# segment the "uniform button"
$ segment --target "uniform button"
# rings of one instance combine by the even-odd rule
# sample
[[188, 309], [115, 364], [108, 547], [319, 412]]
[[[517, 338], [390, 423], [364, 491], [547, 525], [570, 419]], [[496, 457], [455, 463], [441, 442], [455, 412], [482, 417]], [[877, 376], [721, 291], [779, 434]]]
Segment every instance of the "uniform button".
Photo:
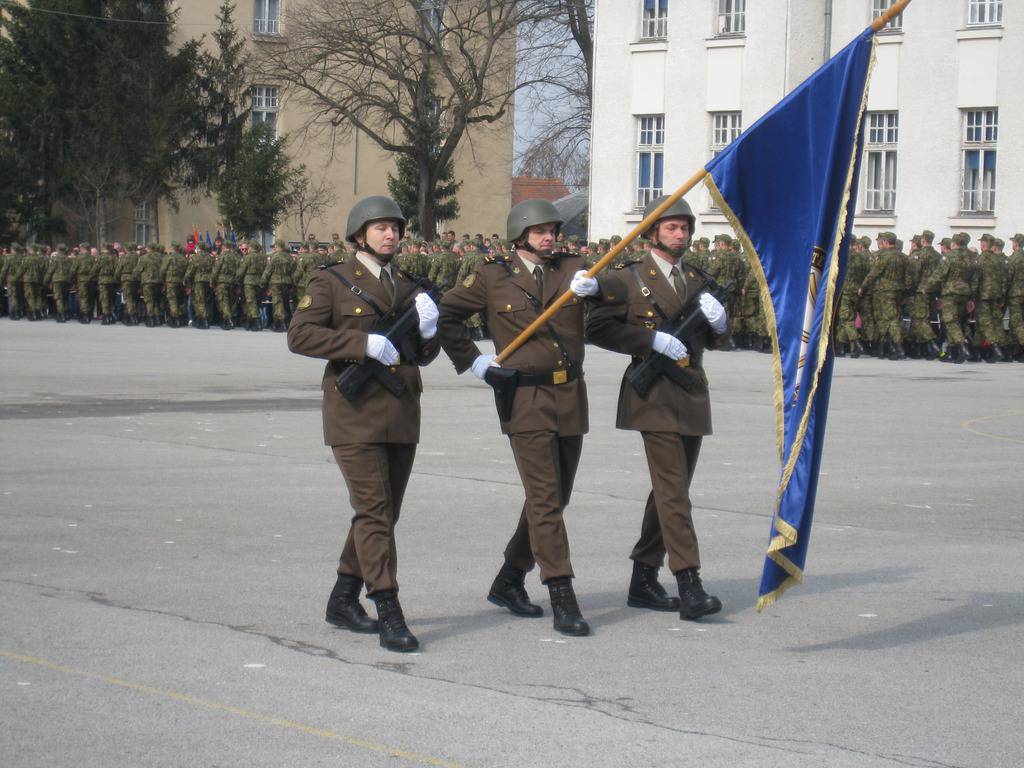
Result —
[[397, 372], [397, 367], [395, 366], [391, 366], [389, 369], [389, 371], [393, 374]]
[[564, 361], [560, 359], [561, 360], [558, 360], [556, 364], [558, 367], [562, 367], [564, 365]]
[[357, 314], [361, 314], [362, 312], [362, 308], [357, 307], [356, 309], [355, 307], [355, 313]]
[[557, 342], [553, 342], [553, 346], [554, 348], [558, 348], [559, 347], [559, 343]]
[[511, 304], [507, 304], [506, 307], [506, 311], [511, 311], [512, 307], [512, 305]]
[[646, 314], [648, 317], [652, 317], [654, 313], [650, 310], [648, 310]]

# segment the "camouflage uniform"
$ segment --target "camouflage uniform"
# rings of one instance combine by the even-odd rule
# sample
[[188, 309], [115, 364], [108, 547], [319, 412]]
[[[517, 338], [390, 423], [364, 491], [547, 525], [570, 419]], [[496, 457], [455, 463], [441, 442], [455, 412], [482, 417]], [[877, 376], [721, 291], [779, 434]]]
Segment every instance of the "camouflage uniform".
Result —
[[43, 311], [45, 307], [45, 301], [43, 291], [43, 281], [46, 270], [46, 260], [37, 247], [31, 246], [22, 260], [19, 269], [19, 277], [22, 284], [28, 319], [32, 321], [43, 319]]
[[1017, 233], [1011, 239], [1015, 247], [1008, 260], [1007, 277], [1007, 302], [1009, 314], [1010, 330], [1010, 339], [1013, 346], [1012, 352], [1015, 360], [1024, 361], [1024, 234]]
[[290, 254], [285, 250], [286, 246], [283, 241], [277, 241], [275, 250], [260, 279], [261, 284], [270, 286], [271, 296], [273, 304], [273, 330], [280, 332], [286, 331], [288, 322], [287, 309], [288, 294], [293, 283], [294, 262]]
[[980, 254], [978, 268], [978, 285], [975, 312], [979, 341], [988, 341], [990, 355], [985, 359], [990, 362], [1002, 361], [1005, 357], [1002, 349], [1007, 343], [1006, 334], [1003, 327], [1007, 286], [1007, 270], [1005, 258], [1002, 252], [1002, 241], [992, 238], [988, 249]]
[[210, 317], [212, 313], [211, 298], [211, 283], [214, 264], [213, 258], [203, 245], [198, 245], [184, 274], [184, 283], [191, 287], [192, 307], [196, 327], [200, 329], [208, 329]]
[[96, 301], [97, 260], [93, 257], [87, 244], [81, 244], [79, 248], [79, 253], [74, 263], [73, 272], [73, 278], [76, 284], [79, 304], [79, 322], [84, 323], [91, 323]]
[[68, 317], [68, 301], [67, 288], [72, 264], [68, 258], [63, 245], [59, 245], [55, 251], [51, 254], [49, 263], [44, 278], [44, 282], [52, 285], [53, 296], [57, 322], [62, 323], [66, 322]]
[[140, 285], [134, 274], [139, 262], [139, 255], [135, 248], [129, 247], [119, 259], [115, 272], [115, 279], [121, 283], [123, 307], [123, 320], [125, 324], [130, 326], [135, 325], [139, 322], [138, 299]]
[[867, 260], [862, 242], [857, 239], [850, 249], [844, 281], [839, 303], [838, 326], [836, 334], [837, 354], [843, 357], [848, 350], [852, 353], [852, 357], [859, 357], [863, 351], [856, 326], [858, 299], [858, 291], [868, 271]]
[[116, 288], [115, 272], [117, 267], [116, 256], [111, 246], [107, 245], [103, 247], [100, 255], [97, 260], [97, 266], [96, 270], [100, 311], [103, 316], [102, 325], [109, 325], [116, 322], [114, 296]]
[[878, 330], [878, 340], [884, 344], [880, 354], [884, 355], [888, 351], [890, 359], [900, 359], [905, 356], [902, 349], [902, 330], [899, 310], [901, 295], [906, 283], [904, 257], [896, 245], [896, 236], [890, 232], [879, 233], [879, 241], [887, 241], [889, 245], [881, 247], [876, 262], [865, 277], [860, 290], [862, 295], [870, 291], [872, 295], [872, 305]]
[[234, 327], [234, 320], [237, 312], [238, 276], [241, 269], [241, 260], [238, 254], [230, 247], [225, 247], [216, 260], [212, 274], [212, 283], [216, 297], [222, 326], [226, 331]]
[[261, 330], [259, 307], [259, 299], [263, 285], [261, 281], [263, 273], [267, 266], [267, 260], [257, 243], [253, 242], [250, 246], [250, 250], [243, 260], [239, 276], [242, 280], [244, 293], [245, 312], [248, 330], [257, 331]]
[[140, 258], [132, 277], [141, 283], [146, 311], [146, 327], [155, 327], [160, 321], [160, 316], [162, 311], [160, 290], [165, 281], [164, 276], [164, 268], [163, 247], [157, 244], [151, 244]]
[[179, 243], [173, 243], [169, 252], [164, 256], [161, 272], [161, 277], [164, 284], [165, 296], [167, 304], [168, 323], [172, 328], [187, 327], [187, 306], [184, 296], [184, 281], [190, 262], [182, 252]]
[[941, 257], [930, 244], [933, 234], [927, 230], [922, 234], [928, 241], [928, 245], [922, 245], [913, 255], [907, 270], [908, 290], [907, 309], [911, 319], [909, 338], [918, 345], [917, 354], [932, 359], [938, 355], [935, 333], [931, 323], [935, 291], [933, 275], [941, 266]]
[[941, 314], [951, 354], [944, 360], [960, 363], [964, 361], [964, 353], [969, 354], [965, 332], [968, 314], [967, 304], [974, 294], [976, 283], [976, 265], [973, 254], [966, 248], [970, 237], [965, 233], [959, 233], [952, 238], [955, 246], [947, 255], [945, 263], [941, 269], [937, 270], [936, 278], [941, 285], [941, 291], [943, 302]]

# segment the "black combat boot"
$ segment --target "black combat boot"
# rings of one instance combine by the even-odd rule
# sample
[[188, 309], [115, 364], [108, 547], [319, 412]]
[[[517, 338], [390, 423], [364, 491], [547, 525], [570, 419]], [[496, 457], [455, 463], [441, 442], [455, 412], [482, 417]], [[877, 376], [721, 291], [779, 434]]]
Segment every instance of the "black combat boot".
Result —
[[506, 608], [514, 615], [525, 617], [540, 617], [544, 614], [541, 606], [532, 603], [525, 589], [525, 571], [506, 563], [501, 567], [490, 588], [487, 600], [495, 605]]
[[846, 356], [847, 352], [847, 346], [845, 342], [837, 342], [835, 349], [835, 353], [836, 357], [842, 358]]
[[395, 590], [385, 590], [369, 596], [376, 605], [379, 622], [379, 631], [380, 645], [388, 650], [399, 652], [410, 652], [419, 649], [419, 643], [406, 624], [402, 609]]
[[375, 633], [379, 631], [378, 621], [369, 617], [359, 601], [359, 594], [363, 584], [361, 580], [353, 576], [339, 574], [327, 604], [325, 620], [332, 625], [345, 628], [358, 633]]
[[56, 316], [56, 322], [59, 323], [65, 323], [67, 320], [67, 315], [63, 313], [58, 313]]
[[682, 619], [692, 620], [719, 612], [722, 607], [722, 603], [717, 597], [708, 595], [704, 590], [697, 568], [688, 568], [676, 574], [681, 604], [680, 615]]
[[865, 351], [863, 345], [859, 339], [853, 343], [853, 349], [851, 354], [851, 358], [858, 359]]
[[634, 560], [632, 576], [627, 597], [627, 605], [638, 608], [644, 608], [660, 611], [677, 611], [681, 607], [678, 598], [669, 596], [658, 580], [658, 568]]
[[988, 362], [1006, 362], [1008, 359], [1006, 354], [999, 344], [993, 344], [991, 347], [991, 356]]
[[548, 580], [547, 584], [549, 591], [553, 615], [553, 628], [563, 634], [574, 636], [584, 636], [590, 633], [589, 625], [582, 616], [572, 585], [571, 577], [557, 577]]

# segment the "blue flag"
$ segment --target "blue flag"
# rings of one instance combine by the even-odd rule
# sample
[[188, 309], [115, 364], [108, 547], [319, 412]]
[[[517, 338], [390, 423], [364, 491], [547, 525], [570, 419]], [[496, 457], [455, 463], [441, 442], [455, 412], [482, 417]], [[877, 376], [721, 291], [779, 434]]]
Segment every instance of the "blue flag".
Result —
[[211, 239], [209, 231], [206, 231], [206, 242], [208, 247], [211, 248], [213, 247], [213, 243]]
[[786, 588], [803, 580], [825, 429], [834, 356], [830, 341], [848, 254], [848, 242], [854, 214], [863, 117], [874, 54], [874, 34], [869, 27], [706, 165], [708, 190], [738, 234], [760, 285], [762, 305], [774, 346], [774, 397], [778, 451], [782, 467], [757, 607], [759, 611], [773, 603]]

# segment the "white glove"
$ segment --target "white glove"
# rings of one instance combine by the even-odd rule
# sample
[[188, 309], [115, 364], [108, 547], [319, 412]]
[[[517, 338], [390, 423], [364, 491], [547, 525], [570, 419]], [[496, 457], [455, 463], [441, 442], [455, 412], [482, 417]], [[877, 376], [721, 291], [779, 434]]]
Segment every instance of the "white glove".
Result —
[[653, 346], [653, 350], [675, 361], [680, 360], [688, 355], [688, 351], [686, 345], [679, 339], [669, 334], [660, 331], [656, 331]]
[[439, 316], [439, 309], [433, 300], [426, 293], [422, 293], [416, 296], [415, 303], [416, 308], [419, 318], [419, 333], [425, 339], [431, 339], [436, 335]]
[[385, 336], [378, 334], [368, 334], [367, 341], [366, 356], [373, 358], [384, 364], [389, 366], [398, 363], [399, 359], [399, 354], [395, 347]]
[[479, 379], [483, 380], [486, 372], [489, 367], [499, 365], [495, 361], [496, 355], [492, 354], [482, 354], [477, 357], [472, 364], [471, 368], [474, 375]]
[[726, 331], [727, 325], [726, 311], [722, 304], [713, 296], [707, 293], [702, 293], [699, 300], [701, 309], [714, 333], [720, 335]]
[[583, 297], [596, 296], [599, 292], [599, 287], [597, 279], [592, 277], [587, 276], [586, 270], [579, 270], [574, 275], [570, 283], [570, 289], [576, 296]]

